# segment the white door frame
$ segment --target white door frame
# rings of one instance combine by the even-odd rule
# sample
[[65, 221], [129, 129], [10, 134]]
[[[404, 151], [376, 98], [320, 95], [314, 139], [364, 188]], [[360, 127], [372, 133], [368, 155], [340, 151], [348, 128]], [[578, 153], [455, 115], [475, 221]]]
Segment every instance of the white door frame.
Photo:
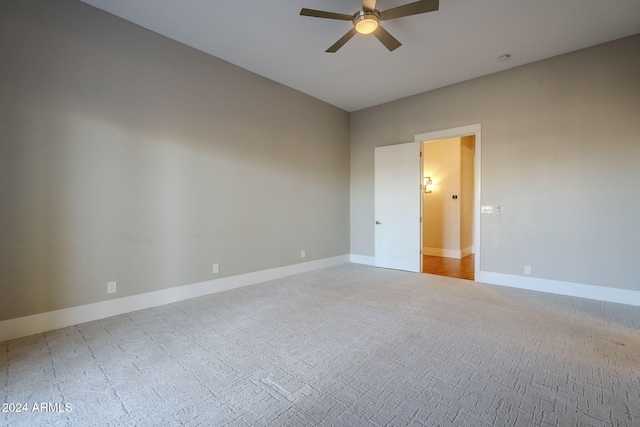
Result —
[[480, 269], [481, 241], [480, 243], [480, 213], [481, 191], [481, 123], [419, 134], [414, 135], [414, 142], [426, 142], [444, 139], [475, 135], [475, 141], [474, 188], [474, 220], [473, 239], [474, 261], [474, 277], [478, 277]]

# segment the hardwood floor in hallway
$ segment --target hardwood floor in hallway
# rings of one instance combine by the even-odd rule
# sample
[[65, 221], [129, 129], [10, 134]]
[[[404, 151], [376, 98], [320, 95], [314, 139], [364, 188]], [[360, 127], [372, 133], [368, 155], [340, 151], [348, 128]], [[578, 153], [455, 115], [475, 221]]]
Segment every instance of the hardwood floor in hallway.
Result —
[[472, 254], [460, 259], [423, 255], [423, 273], [427, 273], [470, 280], [474, 280], [474, 255]]

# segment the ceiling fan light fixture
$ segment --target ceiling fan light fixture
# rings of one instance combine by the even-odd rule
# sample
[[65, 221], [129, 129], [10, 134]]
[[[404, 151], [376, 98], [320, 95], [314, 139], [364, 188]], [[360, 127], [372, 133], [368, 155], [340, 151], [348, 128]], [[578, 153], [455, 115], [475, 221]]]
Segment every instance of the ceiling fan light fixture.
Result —
[[353, 21], [354, 25], [357, 32], [361, 34], [370, 34], [375, 31], [378, 27], [380, 19], [380, 15], [377, 11], [361, 10], [355, 15]]

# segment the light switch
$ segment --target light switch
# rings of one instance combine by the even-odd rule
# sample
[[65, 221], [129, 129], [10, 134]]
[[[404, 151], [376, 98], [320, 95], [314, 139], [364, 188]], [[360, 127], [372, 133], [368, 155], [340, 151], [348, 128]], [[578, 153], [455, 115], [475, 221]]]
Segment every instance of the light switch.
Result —
[[493, 205], [483, 205], [485, 206], [481, 206], [481, 213], [489, 214], [493, 213]]

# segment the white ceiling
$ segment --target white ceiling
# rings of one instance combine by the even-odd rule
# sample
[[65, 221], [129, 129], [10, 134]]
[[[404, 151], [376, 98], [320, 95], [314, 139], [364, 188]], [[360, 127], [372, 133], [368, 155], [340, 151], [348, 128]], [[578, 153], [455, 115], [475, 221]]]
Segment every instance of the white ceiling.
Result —
[[[381, 22], [383, 26], [404, 45], [391, 53], [373, 36], [357, 35], [335, 54], [323, 52], [352, 27], [350, 22], [299, 16], [302, 7], [353, 15], [361, 6], [361, 0], [81, 0], [110, 13], [349, 111], [357, 110], [619, 38], [640, 33], [640, 0], [440, 0], [440, 11]], [[411, 0], [378, 0], [376, 8], [382, 10], [411, 2]], [[496, 59], [503, 54], [511, 54], [510, 61], [500, 62]]]

